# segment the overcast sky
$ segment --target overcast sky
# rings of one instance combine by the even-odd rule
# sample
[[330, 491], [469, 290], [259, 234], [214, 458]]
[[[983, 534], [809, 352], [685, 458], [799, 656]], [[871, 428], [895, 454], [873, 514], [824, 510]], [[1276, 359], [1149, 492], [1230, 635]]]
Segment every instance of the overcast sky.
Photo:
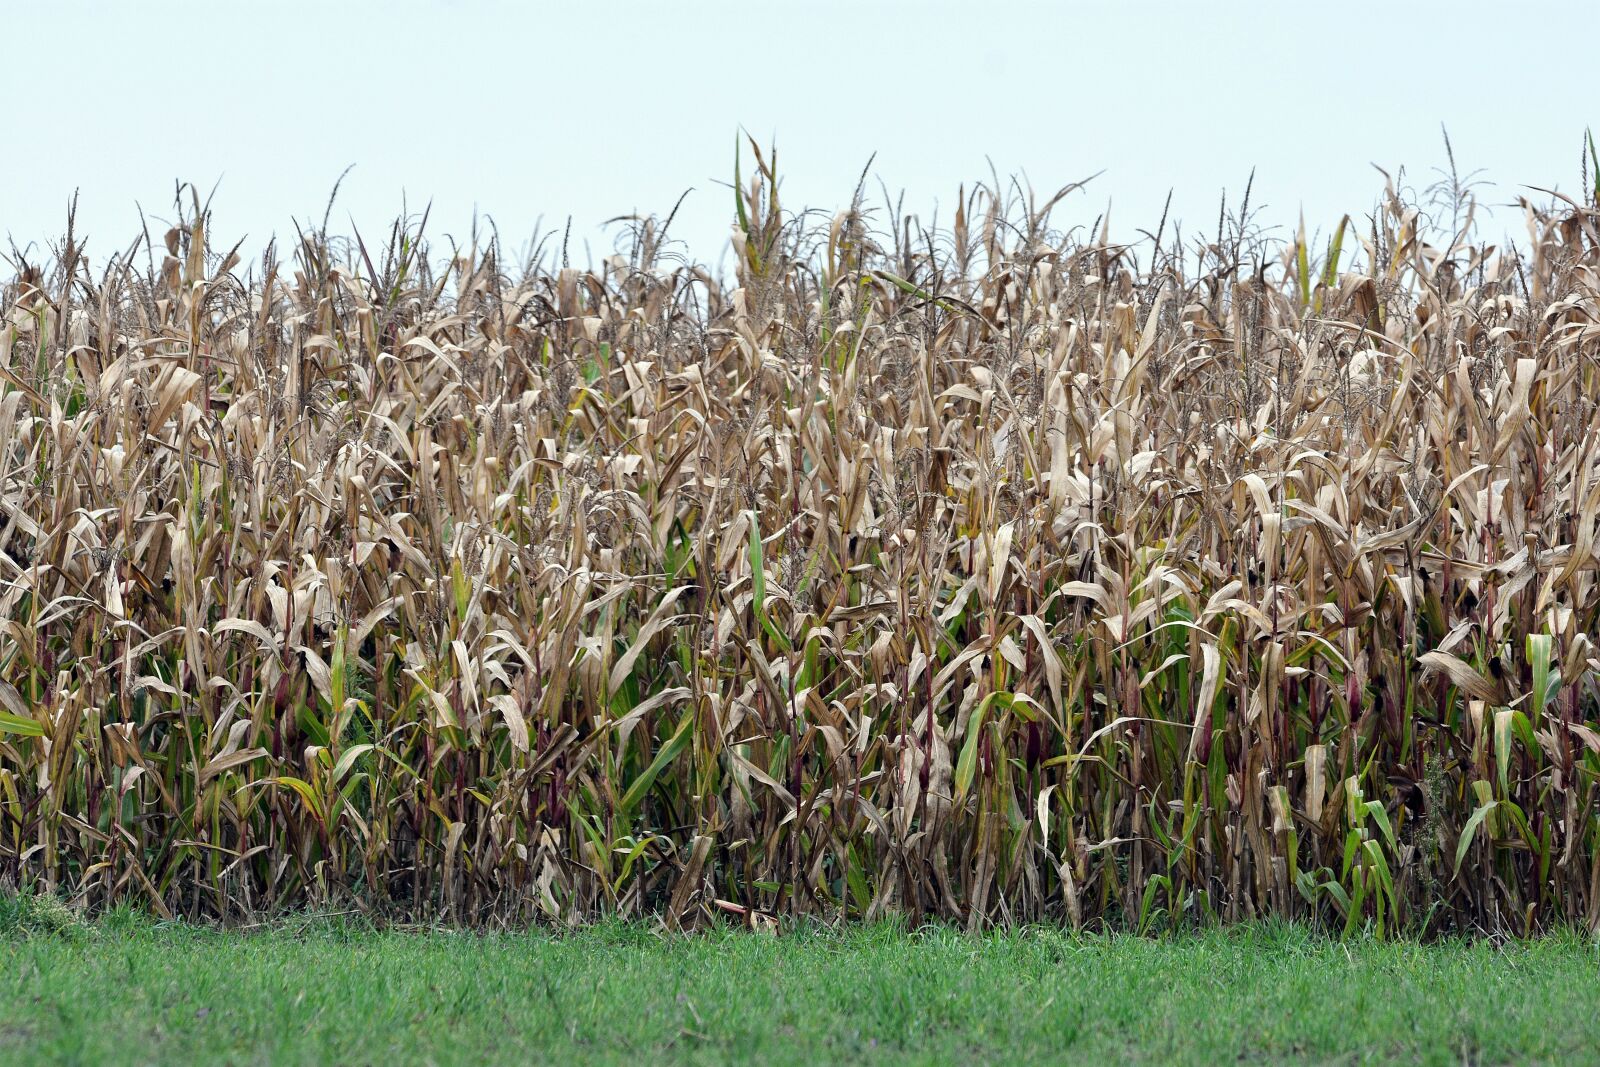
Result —
[[[1252, 168], [1267, 220], [1291, 227], [1302, 208], [1312, 230], [1370, 209], [1382, 183], [1372, 166], [1405, 167], [1419, 189], [1445, 161], [1439, 124], [1447, 125], [1462, 170], [1484, 168], [1489, 201], [1509, 201], [1524, 183], [1577, 191], [1582, 130], [1600, 121], [1591, 57], [1595, 8], [1590, 3], [1296, 3], [783, 2], [563, 3], [412, 2], [47, 2], [6, 8], [0, 231], [21, 246], [59, 236], [74, 188], [95, 261], [138, 232], [137, 203], [153, 218], [169, 219], [175, 178], [212, 188], [217, 240], [293, 233], [291, 219], [318, 218], [336, 177], [352, 164], [333, 217], [337, 228], [382, 231], [406, 198], [414, 211], [433, 202], [432, 233], [465, 235], [475, 210], [493, 218], [512, 245], [573, 218], [573, 259], [611, 250], [601, 220], [633, 211], [663, 213], [692, 188], [673, 230], [695, 258], [717, 262], [727, 242], [734, 135], [742, 126], [764, 143], [776, 138], [786, 207], [842, 208], [873, 151], [875, 174], [919, 213], [949, 215], [960, 182], [1022, 173], [1041, 192], [1104, 171], [1059, 217], [1089, 223], [1110, 204], [1114, 237], [1154, 225], [1169, 188], [1177, 216], [1211, 229], [1224, 186], [1237, 198]], [[1501, 212], [1496, 224], [1521, 226], [1513, 212]]]

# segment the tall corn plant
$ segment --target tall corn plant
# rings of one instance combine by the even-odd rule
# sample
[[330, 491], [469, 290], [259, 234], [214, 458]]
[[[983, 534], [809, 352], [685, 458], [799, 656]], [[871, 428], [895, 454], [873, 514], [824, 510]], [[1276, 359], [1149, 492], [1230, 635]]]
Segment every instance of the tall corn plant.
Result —
[[905, 913], [982, 924], [1043, 920], [1138, 929], [1281, 914], [1348, 931], [1530, 930], [1600, 919], [1600, 730], [1597, 687], [1596, 232], [1592, 210], [1527, 206], [1530, 245], [1496, 250], [1434, 233], [1390, 183], [1365, 234], [1342, 219], [1328, 241], [1269, 246], [1250, 229], [1247, 205], [1198, 246], [1128, 246], [1050, 222], [1071, 187], [1041, 202], [1022, 186], [965, 188], [944, 232], [863, 200], [816, 226], [779, 209], [775, 153], [736, 156], [733, 276], [660, 261], [664, 223], [639, 221], [632, 249], [582, 271], [555, 257], [515, 270], [491, 238], [432, 255], [422, 221], [400, 220], [381, 245], [307, 226], [251, 268], [212, 246], [208, 208], [187, 191], [173, 229], [94, 265], [71, 232], [49, 262], [17, 261], [0, 322], [0, 879], [167, 914], [230, 919], [308, 904], [476, 924], [654, 914], [671, 924]]

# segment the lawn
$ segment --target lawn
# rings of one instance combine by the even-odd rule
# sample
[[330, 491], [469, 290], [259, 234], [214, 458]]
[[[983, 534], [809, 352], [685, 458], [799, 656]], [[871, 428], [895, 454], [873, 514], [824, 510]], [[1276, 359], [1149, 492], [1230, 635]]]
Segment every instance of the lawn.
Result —
[[352, 1064], [606, 1062], [1159, 1062], [1580, 1063], [1600, 1060], [1600, 947], [1575, 935], [1512, 944], [1337, 942], [1288, 926], [1252, 926], [1152, 940], [1033, 929], [975, 937], [936, 927], [912, 932], [896, 926], [805, 928], [778, 937], [739, 932], [667, 937], [641, 925], [605, 924], [567, 935], [382, 932], [320, 919], [234, 933], [117, 916], [42, 934], [13, 924], [0, 938], [8, 980], [0, 990], [0, 1059], [7, 1063], [327, 1063]]

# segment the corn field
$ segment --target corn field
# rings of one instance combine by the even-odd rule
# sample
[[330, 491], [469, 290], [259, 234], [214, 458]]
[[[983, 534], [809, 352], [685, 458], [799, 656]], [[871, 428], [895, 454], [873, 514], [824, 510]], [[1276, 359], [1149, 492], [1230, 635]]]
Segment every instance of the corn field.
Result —
[[443, 251], [410, 219], [376, 242], [309, 227], [250, 267], [212, 240], [208, 207], [185, 191], [176, 225], [94, 265], [72, 230], [45, 254], [11, 253], [0, 342], [0, 882], [80, 902], [227, 921], [308, 906], [458, 924], [566, 923], [643, 913], [675, 926], [909, 915], [979, 926], [1033, 921], [1142, 930], [1276, 915], [1349, 931], [1530, 933], [1565, 923], [1600, 927], [1600, 417], [1600, 215], [1594, 202], [1523, 203], [1527, 241], [1495, 249], [1425, 213], [1391, 180], [1371, 213], [1317, 238], [1263, 236], [1244, 206], [1198, 237], [1167, 222], [1122, 245], [1103, 227], [1053, 228], [1062, 201], [1013, 187], [970, 186], [943, 227], [856, 201], [830, 220], [780, 208], [772, 155], [748, 151], [734, 191], [733, 266], [721, 275], [673, 259], [660, 218], [634, 219], [618, 253], [580, 270], [552, 243], [514, 264], [491, 233]]

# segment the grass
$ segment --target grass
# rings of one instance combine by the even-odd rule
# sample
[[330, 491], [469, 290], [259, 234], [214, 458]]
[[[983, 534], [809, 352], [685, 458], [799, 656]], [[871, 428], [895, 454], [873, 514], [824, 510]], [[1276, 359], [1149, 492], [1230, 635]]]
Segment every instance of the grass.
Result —
[[975, 936], [936, 926], [912, 932], [895, 923], [832, 929], [807, 925], [778, 938], [743, 931], [661, 936], [642, 924], [611, 921], [566, 935], [384, 932], [326, 921], [291, 922], [247, 934], [120, 915], [95, 923], [30, 932], [12, 922], [0, 942], [7, 982], [0, 989], [0, 1059], [10, 1063], [323, 1063], [760, 1062], [1033, 1062], [1526, 1064], [1591, 1062], [1600, 1043], [1600, 949], [1571, 934], [1509, 944], [1334, 942], [1295, 925], [1252, 925], [1156, 940], [1032, 928]]

